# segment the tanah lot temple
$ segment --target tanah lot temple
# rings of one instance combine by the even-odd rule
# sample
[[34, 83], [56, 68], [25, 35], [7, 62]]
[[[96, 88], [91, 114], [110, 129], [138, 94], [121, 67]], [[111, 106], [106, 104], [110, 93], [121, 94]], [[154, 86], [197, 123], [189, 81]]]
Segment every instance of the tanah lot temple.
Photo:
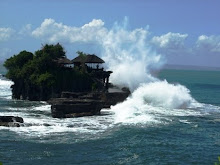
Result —
[[104, 90], [108, 91], [109, 85], [109, 78], [112, 71], [105, 71], [102, 65], [105, 61], [97, 56], [93, 54], [89, 54], [85, 55], [80, 55], [75, 58], [72, 60], [67, 59], [66, 57], [57, 59], [56, 61], [59, 66], [69, 68], [74, 68], [80, 70], [82, 70], [90, 74], [95, 82], [100, 85], [98, 85], [100, 90]]
[[[97, 115], [101, 114], [101, 110], [104, 108], [111, 108], [109, 107], [125, 100], [130, 94], [129, 89], [125, 88], [121, 88], [114, 86], [114, 84], [109, 83], [109, 78], [112, 72], [113, 71], [105, 71], [102, 65], [106, 62], [94, 54], [91, 55], [82, 53], [77, 57], [72, 60], [70, 60], [65, 57], [54, 60], [53, 61], [57, 66], [58, 71], [57, 74], [61, 74], [61, 78], [55, 81], [65, 81], [63, 86], [68, 88], [61, 88], [58, 94], [53, 96], [47, 101], [51, 106], [51, 113], [52, 117], [57, 118], [67, 118], [87, 116]], [[18, 127], [23, 125], [25, 123], [21, 117], [7, 116], [0, 117], [0, 126], [14, 126]], [[91, 87], [92, 87], [91, 83], [96, 84], [96, 87], [93, 91]], [[84, 91], [86, 84], [89, 84], [89, 88]], [[79, 79], [82, 77], [87, 77], [84, 79]], [[82, 87], [83, 89], [77, 90]], [[71, 87], [67, 86], [70, 84]], [[66, 77], [71, 76], [73, 77]]]
[[[99, 115], [102, 108], [110, 108], [111, 105], [114, 105], [125, 100], [131, 92], [127, 89], [122, 89], [113, 90], [109, 89], [109, 78], [112, 71], [105, 71], [102, 65], [105, 61], [93, 54], [88, 54], [86, 55], [80, 55], [72, 60], [65, 58], [60, 58], [55, 61], [59, 66], [66, 69], [70, 69], [74, 68], [75, 69], [82, 70], [90, 75], [93, 80], [97, 85], [97, 90], [90, 92], [75, 92], [63, 91], [60, 98], [54, 98], [48, 101], [51, 105], [51, 112], [53, 117], [60, 118], [79, 117], [84, 116]], [[111, 89], [115, 88], [114, 85], [111, 85]]]

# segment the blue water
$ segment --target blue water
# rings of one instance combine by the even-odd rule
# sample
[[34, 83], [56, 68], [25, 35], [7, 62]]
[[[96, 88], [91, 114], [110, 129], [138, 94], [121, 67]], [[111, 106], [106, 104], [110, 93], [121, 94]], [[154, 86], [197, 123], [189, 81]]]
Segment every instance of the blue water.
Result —
[[[214, 71], [193, 71], [171, 70], [164, 70], [159, 75], [160, 79], [165, 79], [169, 82], [174, 84], [179, 83], [185, 85], [190, 91], [193, 98], [198, 102], [198, 106], [193, 108], [178, 109], [174, 109], [159, 107], [135, 107], [143, 110], [137, 114], [132, 114], [127, 120], [116, 122], [117, 112], [111, 110], [102, 110], [102, 116], [85, 117], [72, 119], [57, 119], [51, 118], [50, 111], [50, 106], [43, 102], [16, 101], [11, 99], [10, 87], [11, 83], [0, 76], [0, 115], [17, 115], [23, 117], [25, 122], [25, 126], [18, 128], [0, 128], [0, 160], [4, 165], [43, 164], [89, 164], [93, 165], [106, 164], [108, 165], [125, 164], [137, 165], [148, 164], [152, 165], [157, 164], [184, 164], [196, 164], [205, 165], [214, 164], [220, 155], [220, 72]], [[129, 109], [125, 112], [129, 113]]]

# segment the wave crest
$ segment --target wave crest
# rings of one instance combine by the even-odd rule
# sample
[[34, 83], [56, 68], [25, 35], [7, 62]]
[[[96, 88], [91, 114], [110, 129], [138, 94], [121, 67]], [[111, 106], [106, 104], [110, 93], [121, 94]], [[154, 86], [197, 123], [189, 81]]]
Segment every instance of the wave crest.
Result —
[[115, 121], [116, 123], [120, 122], [125, 123], [141, 123], [148, 122], [153, 123], [161, 122], [157, 118], [161, 116], [161, 114], [166, 115], [171, 115], [180, 114], [180, 113], [177, 109], [182, 109], [181, 114], [185, 115], [184, 114], [188, 115], [188, 113], [184, 113], [186, 108], [191, 108], [196, 101], [191, 97], [190, 92], [187, 88], [179, 84], [175, 85], [174, 84], [170, 84], [166, 81], [158, 81], [154, 82], [142, 84], [137, 88], [127, 100], [121, 103], [111, 107], [111, 108], [115, 113]]

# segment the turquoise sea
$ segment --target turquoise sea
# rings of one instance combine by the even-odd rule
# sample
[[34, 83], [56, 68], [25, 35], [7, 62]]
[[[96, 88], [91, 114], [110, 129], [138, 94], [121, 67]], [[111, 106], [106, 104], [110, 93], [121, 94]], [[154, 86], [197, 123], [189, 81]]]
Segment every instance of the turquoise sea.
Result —
[[[140, 97], [136, 98], [132, 105], [117, 106], [112, 109], [102, 110], [101, 116], [97, 116], [68, 119], [55, 119], [50, 116], [50, 106], [44, 102], [36, 102], [12, 100], [10, 88], [11, 82], [0, 76], [0, 115], [14, 115], [24, 117], [25, 125], [19, 128], [10, 128], [0, 127], [0, 161], [5, 165], [42, 165], [46, 164], [67, 165], [71, 164], [94, 165], [116, 165], [120, 164], [125, 165], [189, 165], [193, 164], [198, 165], [211, 165], [218, 161], [218, 156], [220, 156], [220, 71], [202, 71], [180, 70], [164, 70], [159, 73], [160, 79], [175, 84], [181, 84], [188, 88], [191, 95], [194, 106], [187, 107], [173, 108], [150, 103], [152, 102], [144, 102], [144, 104], [139, 104]], [[162, 90], [158, 87], [152, 94], [156, 99], [165, 100], [169, 102], [166, 98], [166, 89]], [[180, 102], [179, 98], [185, 99], [180, 91], [168, 91], [175, 96], [179, 96], [171, 103], [174, 104]], [[2, 69], [0, 74], [4, 74]], [[131, 113], [135, 109], [136, 111]]]

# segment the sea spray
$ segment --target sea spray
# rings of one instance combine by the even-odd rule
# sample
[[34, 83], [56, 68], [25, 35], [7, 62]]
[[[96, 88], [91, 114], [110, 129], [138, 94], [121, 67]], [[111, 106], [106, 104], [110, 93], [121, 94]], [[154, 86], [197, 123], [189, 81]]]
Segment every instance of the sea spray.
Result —
[[148, 104], [154, 106], [169, 108], [181, 108], [183, 109], [189, 107], [193, 100], [193, 99], [190, 94], [190, 91], [185, 87], [181, 85], [177, 84], [178, 85], [170, 84], [166, 81], [156, 81], [158, 82], [153, 82], [146, 84], [141, 84], [139, 88], [133, 92], [132, 97], [139, 98], [142, 102], [144, 104]]
[[11, 89], [10, 88], [12, 84], [13, 86], [13, 82], [5, 79], [0, 73], [0, 89], [1, 93], [0, 91], [0, 97], [3, 98], [10, 99], [11, 97]]
[[154, 72], [160, 70], [166, 61], [162, 55], [156, 53], [156, 50], [152, 50], [149, 43], [148, 36], [149, 34], [148, 29], [141, 28], [133, 30], [128, 30], [127, 25], [128, 23], [126, 18], [121, 25], [117, 23], [106, 35], [100, 43], [103, 48], [103, 57], [107, 64], [107, 69], [113, 71], [110, 77], [110, 81], [114, 84], [120, 87], [126, 86], [133, 92], [129, 98], [126, 101], [111, 108], [115, 113], [116, 117], [116, 121], [123, 122], [131, 122], [155, 121], [155, 115], [145, 112], [150, 109], [157, 111], [160, 109], [167, 111], [180, 108], [182, 109], [190, 107], [195, 100], [191, 97], [190, 92], [185, 86], [170, 84], [166, 81], [162, 81], [153, 75]]
[[110, 81], [114, 84], [120, 87], [124, 87], [124, 86], [128, 87], [132, 91], [136, 89], [139, 85], [141, 83], [147, 82], [151, 82], [156, 80], [156, 78], [152, 76], [150, 72], [156, 69], [156, 70], [160, 68], [165, 62], [161, 55], [159, 55], [152, 51], [148, 43], [147, 38], [149, 33], [147, 29], [140, 28], [133, 30], [128, 30], [126, 24], [127, 26], [127, 19], [125, 19], [121, 26], [117, 22], [111, 30], [109, 30], [105, 37], [100, 41], [100, 45], [102, 46], [103, 50], [102, 54], [103, 54], [102, 58], [106, 61], [107, 69], [113, 71], [110, 77]]
[[115, 122], [118, 123], [156, 123], [160, 122], [161, 117], [168, 116], [183, 115], [183, 116], [191, 114], [192, 115], [198, 114], [194, 111], [185, 112], [187, 108], [192, 107], [196, 101], [191, 97], [190, 92], [187, 88], [181, 85], [177, 84], [178, 85], [170, 84], [165, 81], [158, 81], [154, 82], [142, 84], [135, 90], [127, 100], [122, 103], [115, 105], [110, 108], [115, 112]]

